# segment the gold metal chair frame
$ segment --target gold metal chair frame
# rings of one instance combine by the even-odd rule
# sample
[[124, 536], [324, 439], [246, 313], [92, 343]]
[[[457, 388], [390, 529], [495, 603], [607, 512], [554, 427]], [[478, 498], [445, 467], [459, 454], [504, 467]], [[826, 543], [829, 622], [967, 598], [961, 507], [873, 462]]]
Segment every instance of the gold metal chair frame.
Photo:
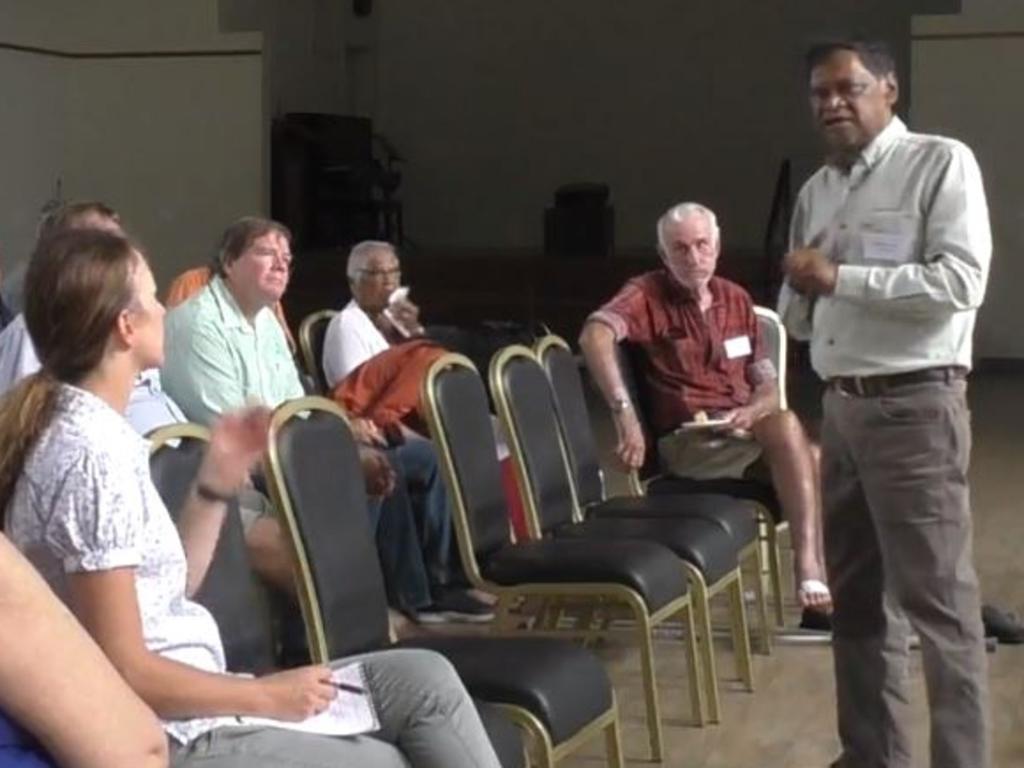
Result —
[[[449, 368], [464, 368], [480, 376], [473, 363], [463, 355], [450, 353], [433, 362], [423, 383], [421, 401], [424, 416], [438, 451], [453, 507], [456, 539], [470, 585], [498, 596], [495, 624], [497, 630], [518, 631], [510, 616], [510, 609], [521, 601], [535, 598], [559, 600], [582, 605], [589, 609], [607, 606], [624, 608], [634, 620], [640, 649], [651, 760], [662, 761], [664, 752], [664, 742], [656, 684], [652, 629], [678, 614], [692, 639], [694, 627], [689, 594], [682, 596], [651, 614], [640, 593], [618, 583], [556, 583], [534, 582], [511, 586], [498, 584], [485, 578], [476, 559], [469, 522], [469, 513], [436, 397], [435, 382]], [[696, 723], [704, 724], [704, 697], [695, 647], [691, 643], [687, 648], [691, 703]], [[606, 729], [606, 740], [610, 764], [623, 765], [617, 729], [614, 734]], [[593, 635], [588, 625], [576, 635], [587, 640]], [[571, 633], [561, 632], [552, 627], [540, 633], [564, 636]]]
[[[688, 642], [696, 645], [699, 638], [707, 698], [707, 719], [711, 722], [721, 722], [721, 712], [710, 616], [710, 599], [722, 592], [728, 592], [732, 635], [738, 676], [748, 691], [753, 691], [754, 685], [749, 633], [744, 602], [742, 573], [739, 565], [710, 586], [699, 569], [680, 558], [679, 562], [690, 585], [692, 610], [697, 627], [696, 633], [688, 634]], [[533, 538], [541, 535], [536, 498], [516, 425], [511, 413], [508, 395], [503, 381], [502, 370], [513, 360], [520, 357], [532, 360], [543, 367], [531, 349], [524, 346], [512, 345], [499, 351], [491, 361], [489, 374], [491, 390], [512, 449], [518, 484], [526, 507], [528, 527]], [[582, 521], [584, 516], [576, 494], [568, 452], [564, 438], [559, 430], [559, 447], [563, 462], [563, 468], [570, 480], [569, 486], [574, 520]]]
[[312, 329], [319, 320], [334, 318], [338, 311], [331, 309], [324, 309], [309, 314], [301, 321], [298, 332], [299, 340], [299, 349], [303, 365], [306, 372], [318, 386], [324, 377], [322, 373], [321, 361], [317, 360], [313, 349], [312, 338]]
[[[758, 615], [760, 650], [764, 655], [771, 655], [771, 633], [763, 578], [764, 570], [764, 554], [761, 546], [765, 529], [764, 516], [768, 514], [769, 523], [771, 518], [766, 509], [755, 501], [749, 501], [758, 524], [758, 540], [745, 547], [740, 553], [741, 562], [751, 561], [756, 577], [754, 584]], [[549, 334], [535, 341], [533, 350], [536, 358], [543, 364], [546, 351], [552, 348], [559, 348], [572, 354], [571, 347], [563, 338], [554, 334]], [[637, 470], [632, 469], [627, 472], [628, 489], [633, 496], [646, 496], [646, 487], [640, 479]], [[562, 432], [563, 441], [568, 442], [568, 436]], [[586, 507], [582, 512], [586, 517]]]
[[173, 424], [157, 428], [147, 433], [146, 438], [150, 443], [150, 448], [149, 452], [151, 456], [167, 444], [174, 440], [187, 439], [197, 439], [208, 443], [210, 439], [210, 430], [206, 427], [198, 424], [186, 422]]
[[[509, 616], [511, 608], [521, 600], [534, 598], [560, 600], [584, 605], [592, 615], [593, 608], [607, 606], [624, 607], [634, 620], [640, 648], [651, 758], [656, 761], [663, 760], [664, 742], [657, 693], [652, 628], [677, 615], [681, 618], [689, 638], [695, 636], [689, 594], [670, 602], [651, 614], [641, 595], [626, 586], [616, 583], [526, 583], [510, 586], [498, 584], [485, 578], [476, 559], [469, 522], [469, 513], [436, 397], [435, 382], [449, 368], [464, 368], [480, 375], [471, 361], [462, 355], [450, 353], [435, 361], [424, 380], [421, 400], [424, 416], [441, 457], [442, 468], [453, 503], [456, 538], [468, 579], [474, 587], [495, 594], [499, 600], [496, 610], [496, 629], [517, 630]], [[704, 722], [704, 693], [699, 681], [700, 671], [694, 644], [687, 645], [691, 704], [698, 725]], [[623, 765], [617, 731], [605, 730], [609, 760], [612, 765]], [[587, 640], [593, 635], [588, 625], [579, 635]], [[542, 633], [566, 636], [552, 627]]]
[[[268, 439], [268, 484], [275, 507], [284, 521], [297, 567], [296, 584], [312, 661], [315, 665], [329, 663], [328, 646], [320, 604], [307, 553], [302, 540], [293, 506], [288, 492], [277, 446], [277, 437], [282, 427], [292, 419], [314, 411], [326, 412], [339, 418], [346, 428], [351, 428], [349, 418], [343, 409], [333, 401], [317, 396], [308, 396], [283, 403], [272, 414]], [[613, 694], [611, 707], [584, 727], [576, 734], [562, 743], [553, 744], [549, 733], [543, 723], [529, 710], [505, 703], [491, 702], [527, 733], [530, 743], [536, 745], [540, 768], [552, 768], [558, 760], [575, 751], [582, 744], [600, 732], [604, 731], [610, 768], [624, 768], [621, 747], [617, 705]]]

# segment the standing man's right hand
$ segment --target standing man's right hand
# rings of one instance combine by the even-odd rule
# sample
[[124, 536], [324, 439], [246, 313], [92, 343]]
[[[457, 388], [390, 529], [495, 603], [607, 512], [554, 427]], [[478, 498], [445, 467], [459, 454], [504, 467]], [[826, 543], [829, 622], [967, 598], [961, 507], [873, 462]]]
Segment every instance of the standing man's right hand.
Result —
[[643, 466], [646, 450], [644, 435], [633, 407], [630, 407], [613, 415], [613, 419], [616, 429], [617, 436], [616, 455], [627, 469], [638, 469]]

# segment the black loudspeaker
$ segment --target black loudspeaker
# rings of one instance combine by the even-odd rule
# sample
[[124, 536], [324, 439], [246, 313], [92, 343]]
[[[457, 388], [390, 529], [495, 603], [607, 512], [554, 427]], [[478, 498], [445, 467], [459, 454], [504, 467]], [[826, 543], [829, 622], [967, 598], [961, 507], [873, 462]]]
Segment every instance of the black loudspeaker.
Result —
[[614, 208], [609, 202], [609, 189], [607, 185], [598, 183], [577, 183], [560, 186], [555, 193], [555, 206], [545, 210], [544, 221], [544, 246], [546, 255], [567, 258], [599, 258], [611, 256], [614, 248]]
[[355, 16], [360, 18], [369, 16], [372, 12], [373, 6], [373, 0], [353, 0], [352, 7], [353, 13]]

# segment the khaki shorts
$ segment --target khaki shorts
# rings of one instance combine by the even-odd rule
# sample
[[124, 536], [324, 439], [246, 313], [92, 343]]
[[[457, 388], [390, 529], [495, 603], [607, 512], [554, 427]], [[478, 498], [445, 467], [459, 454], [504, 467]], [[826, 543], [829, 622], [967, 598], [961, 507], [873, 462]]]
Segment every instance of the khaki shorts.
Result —
[[761, 447], [752, 436], [747, 437], [708, 431], [673, 432], [660, 438], [657, 445], [660, 462], [664, 472], [675, 476], [703, 480], [727, 478], [742, 478], [747, 476], [747, 471], [761, 456]]

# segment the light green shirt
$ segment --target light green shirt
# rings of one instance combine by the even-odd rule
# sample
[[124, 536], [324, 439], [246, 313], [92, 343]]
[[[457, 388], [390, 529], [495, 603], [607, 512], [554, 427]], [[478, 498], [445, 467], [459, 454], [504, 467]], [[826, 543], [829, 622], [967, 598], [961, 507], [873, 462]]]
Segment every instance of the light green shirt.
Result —
[[895, 116], [847, 172], [826, 165], [808, 180], [798, 198], [792, 223], [790, 248], [818, 247], [839, 266], [835, 293], [812, 301], [783, 285], [778, 310], [793, 337], [811, 340], [811, 363], [820, 377], [881, 375], [952, 365], [970, 367], [975, 316], [984, 296], [993, 246], [981, 173], [971, 149], [952, 139], [909, 132]]
[[180, 406], [189, 420], [208, 425], [218, 414], [255, 402], [275, 407], [285, 400], [303, 396], [304, 392], [283, 331], [271, 309], [265, 308], [257, 314], [252, 324], [245, 318], [221, 277], [214, 277], [206, 288], [168, 313], [165, 323], [165, 361], [161, 373], [164, 389]]

